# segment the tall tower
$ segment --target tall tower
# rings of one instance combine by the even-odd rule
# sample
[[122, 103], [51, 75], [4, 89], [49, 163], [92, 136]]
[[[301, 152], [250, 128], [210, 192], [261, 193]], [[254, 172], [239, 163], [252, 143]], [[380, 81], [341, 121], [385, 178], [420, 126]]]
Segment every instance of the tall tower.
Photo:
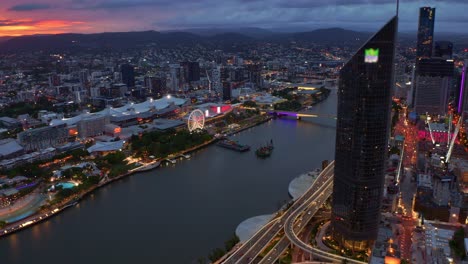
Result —
[[420, 10], [418, 30], [417, 41], [417, 53], [416, 55], [418, 59], [423, 58], [429, 58], [432, 56], [433, 42], [434, 27], [435, 15], [435, 8], [427, 7], [421, 7]]
[[378, 32], [359, 49], [340, 71], [340, 77], [338, 95], [338, 103], [333, 197], [332, 220], [333, 237], [344, 247], [355, 250], [363, 250], [370, 246], [377, 236], [384, 182], [384, 165], [387, 152], [388, 137], [390, 124], [391, 100], [394, 72], [394, 59], [398, 17], [395, 16]]
[[135, 86], [135, 75], [134, 68], [132, 65], [128, 64], [124, 64], [120, 66], [122, 67], [121, 68], [122, 82], [124, 83], [130, 88]]

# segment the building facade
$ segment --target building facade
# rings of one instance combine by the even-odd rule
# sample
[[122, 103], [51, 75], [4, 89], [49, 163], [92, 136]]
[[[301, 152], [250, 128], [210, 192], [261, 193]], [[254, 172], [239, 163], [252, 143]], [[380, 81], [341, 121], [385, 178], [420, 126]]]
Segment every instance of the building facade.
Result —
[[331, 225], [334, 238], [341, 246], [355, 250], [365, 250], [375, 240], [377, 235], [384, 184], [384, 164], [386, 159], [391, 109], [391, 96], [394, 78], [394, 55], [398, 18], [395, 16], [360, 49], [345, 65], [341, 70], [338, 94], [338, 105], [336, 139], [334, 182]]
[[124, 64], [122, 65], [121, 66], [121, 70], [122, 82], [128, 86], [126, 87], [134, 87], [135, 85], [135, 71], [133, 66], [129, 64]]
[[24, 147], [25, 151], [34, 151], [62, 145], [67, 142], [69, 135], [68, 131], [65, 124], [60, 125], [43, 127], [35, 129], [30, 129], [22, 132], [17, 135], [20, 145]]
[[416, 53], [417, 58], [429, 58], [432, 56], [433, 44], [434, 27], [435, 15], [435, 8], [427, 7], [421, 7], [420, 9], [418, 30], [417, 39], [417, 49]]
[[435, 115], [445, 115], [447, 109], [449, 90], [451, 86], [454, 72], [454, 64], [452, 60], [448, 60], [441, 58], [432, 58], [428, 59], [424, 58], [418, 61], [418, 71], [416, 77], [416, 85], [414, 110], [419, 114], [423, 114], [427, 113]]

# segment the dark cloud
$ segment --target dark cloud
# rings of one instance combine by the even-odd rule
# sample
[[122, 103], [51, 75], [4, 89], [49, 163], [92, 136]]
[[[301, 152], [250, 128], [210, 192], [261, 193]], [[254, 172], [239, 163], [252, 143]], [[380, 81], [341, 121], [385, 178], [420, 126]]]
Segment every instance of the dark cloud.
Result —
[[9, 26], [13, 26], [22, 24], [22, 22], [13, 20], [3, 19], [4, 20], [0, 20], [0, 27]]
[[29, 3], [27, 4], [21, 4], [13, 6], [8, 9], [10, 11], [27, 11], [42, 10], [51, 8], [51, 5], [47, 4], [35, 3]]

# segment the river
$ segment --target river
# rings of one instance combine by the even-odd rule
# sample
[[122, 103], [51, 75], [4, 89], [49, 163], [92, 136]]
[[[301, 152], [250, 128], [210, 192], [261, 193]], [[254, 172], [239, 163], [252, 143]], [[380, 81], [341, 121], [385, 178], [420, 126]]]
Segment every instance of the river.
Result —
[[[69, 264], [80, 263], [195, 263], [199, 256], [207, 256], [213, 247], [224, 247], [224, 241], [231, 237], [239, 223], [252, 216], [274, 213], [285, 200], [289, 200], [288, 185], [292, 179], [304, 172], [320, 167], [322, 160], [334, 158], [335, 130], [330, 120], [315, 120], [316, 122], [277, 119], [234, 135], [234, 139], [252, 146], [253, 150], [246, 153], [239, 153], [213, 145], [193, 153], [189, 160], [179, 160], [176, 164], [132, 176], [102, 188], [76, 206], [42, 223], [7, 237], [0, 239], [0, 263], [65, 263]], [[319, 113], [336, 114], [336, 93], [334, 90], [327, 100], [314, 107], [313, 111]], [[268, 142], [272, 138], [276, 148], [271, 157], [263, 160], [255, 157], [255, 148]]]

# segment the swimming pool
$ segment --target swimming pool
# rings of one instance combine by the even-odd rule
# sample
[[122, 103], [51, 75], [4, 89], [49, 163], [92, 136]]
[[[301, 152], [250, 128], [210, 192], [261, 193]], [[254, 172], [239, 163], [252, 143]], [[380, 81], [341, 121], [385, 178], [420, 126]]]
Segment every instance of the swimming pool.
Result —
[[57, 188], [58, 186], [62, 186], [63, 189], [70, 189], [75, 187], [75, 184], [72, 182], [62, 182], [64, 183], [60, 183], [56, 184]]

